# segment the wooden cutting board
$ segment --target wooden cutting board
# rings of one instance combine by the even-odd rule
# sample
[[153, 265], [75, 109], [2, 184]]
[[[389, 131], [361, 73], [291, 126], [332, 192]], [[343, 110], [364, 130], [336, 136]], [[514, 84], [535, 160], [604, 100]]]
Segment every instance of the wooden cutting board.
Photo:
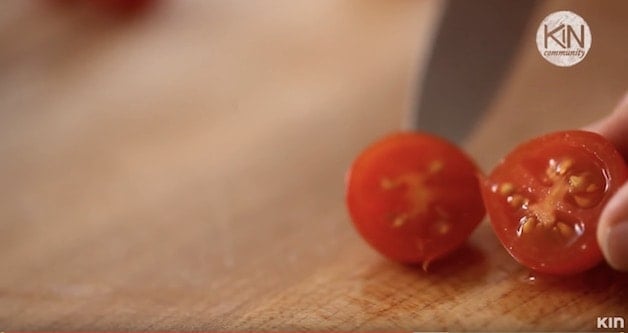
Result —
[[[496, 240], [487, 223], [481, 225], [464, 248], [425, 271], [387, 261], [369, 248], [352, 229], [343, 202], [345, 168], [366, 144], [399, 127], [419, 85], [416, 78], [427, 54], [432, 29], [444, 4], [440, 2], [376, 1], [163, 1], [137, 17], [115, 18], [84, 6], [59, 6], [46, 2], [12, 0], [0, 3], [0, 330], [524, 330], [595, 330], [597, 316], [628, 316], [628, 276], [602, 266], [569, 279], [534, 276], [513, 261]], [[550, 130], [579, 127], [606, 114], [628, 86], [626, 2], [551, 1], [540, 5], [501, 91], [465, 146], [486, 171], [520, 140]], [[583, 63], [571, 68], [554, 68], [539, 56], [532, 37], [541, 18], [554, 10], [567, 8], [583, 15], [593, 30], [593, 48]]]

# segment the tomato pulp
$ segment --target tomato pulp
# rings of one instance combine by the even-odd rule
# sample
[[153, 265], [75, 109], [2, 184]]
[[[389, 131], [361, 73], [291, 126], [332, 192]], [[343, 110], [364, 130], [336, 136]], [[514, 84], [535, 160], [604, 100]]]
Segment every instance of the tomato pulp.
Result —
[[372, 247], [390, 259], [406, 263], [423, 263], [424, 267], [431, 261], [444, 256], [459, 247], [469, 236], [485, 215], [478, 179], [479, 170], [469, 157], [458, 148], [445, 140], [429, 134], [406, 132], [391, 135], [373, 144], [360, 154], [353, 163], [347, 176], [346, 202], [355, 228]]
[[519, 262], [535, 271], [552, 274], [572, 274], [592, 268], [603, 259], [596, 238], [596, 228], [603, 208], [609, 199], [626, 180], [626, 163], [611, 143], [598, 134], [584, 131], [563, 131], [542, 136], [522, 144], [507, 155], [483, 182], [482, 190], [487, 211], [496, 234], [509, 253]]

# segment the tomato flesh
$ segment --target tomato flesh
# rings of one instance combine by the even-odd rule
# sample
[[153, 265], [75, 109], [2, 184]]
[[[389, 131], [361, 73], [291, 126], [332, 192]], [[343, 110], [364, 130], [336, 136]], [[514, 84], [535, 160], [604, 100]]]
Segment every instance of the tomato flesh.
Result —
[[478, 180], [479, 169], [462, 151], [445, 140], [432, 135], [420, 133], [396, 133], [375, 143], [362, 152], [353, 163], [348, 173], [346, 198], [348, 209], [355, 227], [365, 240], [380, 253], [393, 260], [408, 263], [422, 263], [426, 265], [431, 261], [444, 256], [459, 247], [468, 237], [485, 215]]
[[483, 182], [482, 190], [487, 211], [496, 234], [509, 253], [520, 263], [536, 271], [552, 274], [572, 274], [586, 270], [596, 265], [603, 259], [596, 238], [596, 229], [601, 212], [609, 198], [626, 180], [626, 167], [623, 159], [610, 142], [597, 134], [583, 131], [565, 131], [545, 135], [522, 144], [509, 153]]

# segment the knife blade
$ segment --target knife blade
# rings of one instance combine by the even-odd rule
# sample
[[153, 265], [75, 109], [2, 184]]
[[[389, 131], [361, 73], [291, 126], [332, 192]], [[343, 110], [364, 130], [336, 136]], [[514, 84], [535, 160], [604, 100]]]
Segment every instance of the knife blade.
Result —
[[485, 0], [474, 1], [462, 0], [450, 0], [446, 5], [439, 24], [424, 74], [417, 97], [416, 105], [410, 113], [409, 128], [430, 132], [444, 137], [459, 144], [468, 136], [479, 118], [489, 105], [510, 67], [522, 38], [536, 38], [532, 35], [522, 36], [537, 1], [519, 1]]

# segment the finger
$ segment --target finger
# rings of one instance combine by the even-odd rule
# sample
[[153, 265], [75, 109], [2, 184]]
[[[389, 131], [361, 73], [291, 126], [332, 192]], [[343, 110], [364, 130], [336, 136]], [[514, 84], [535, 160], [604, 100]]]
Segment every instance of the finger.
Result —
[[627, 92], [615, 109], [613, 113], [597, 122], [590, 125], [585, 128], [587, 130], [597, 132], [612, 142], [625, 159], [628, 159], [628, 94]]
[[[601, 215], [597, 231], [597, 239], [604, 256], [609, 264], [616, 269], [621, 270], [628, 270], [628, 184], [625, 184], [615, 195], [609, 202]], [[611, 141], [623, 156], [628, 159], [628, 126], [628, 93], [626, 93], [615, 109], [610, 115], [584, 129], [599, 133]]]
[[604, 256], [609, 264], [614, 268], [618, 270], [628, 271], [628, 182], [613, 196], [605, 208], [601, 216], [597, 231], [597, 239]]

